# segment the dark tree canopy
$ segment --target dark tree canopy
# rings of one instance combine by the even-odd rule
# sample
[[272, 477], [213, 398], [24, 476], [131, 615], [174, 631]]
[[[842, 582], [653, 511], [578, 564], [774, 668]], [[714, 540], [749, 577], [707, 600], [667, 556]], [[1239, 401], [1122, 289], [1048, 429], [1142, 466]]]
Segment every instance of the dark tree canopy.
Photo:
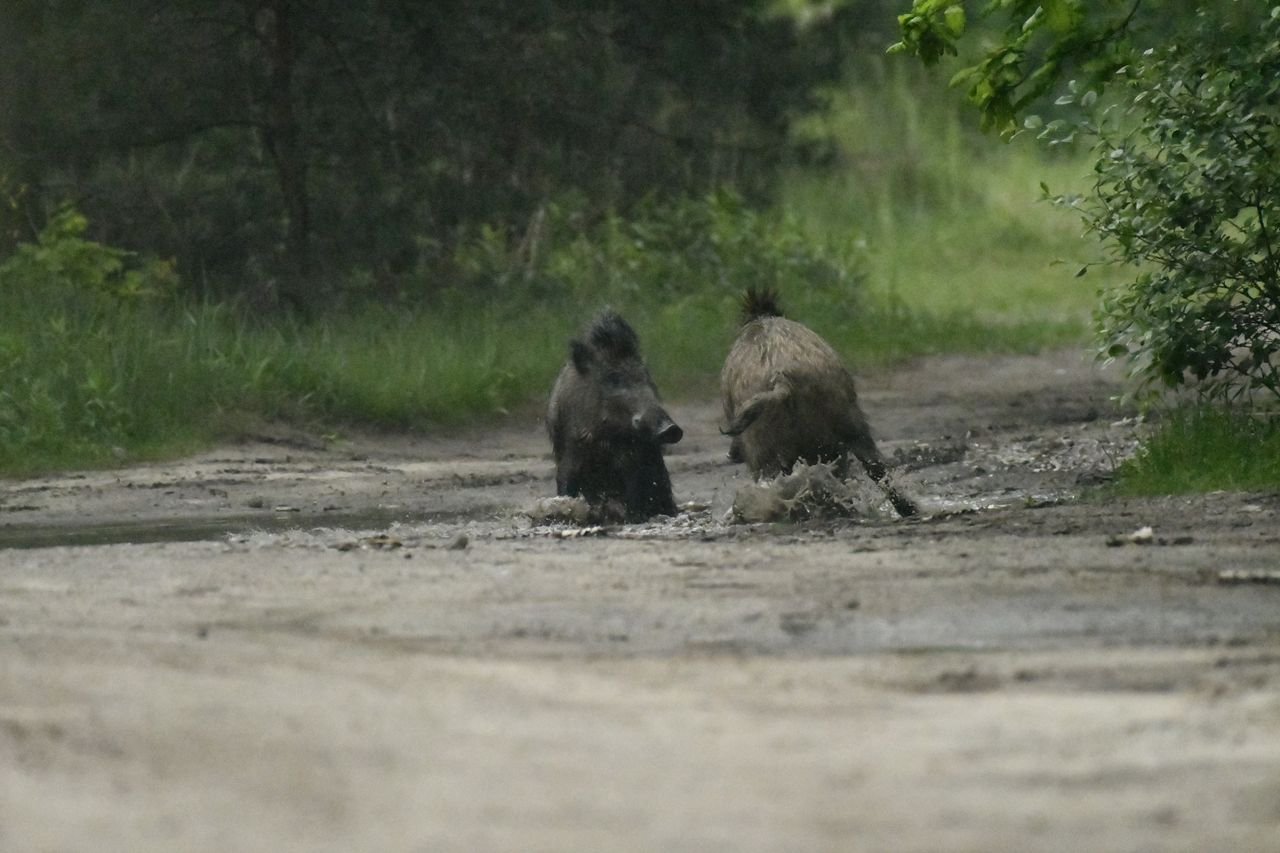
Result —
[[627, 4], [610, 0], [431, 0], [142, 0], [9, 0], [0, 11], [0, 184], [19, 204], [18, 230], [28, 237], [63, 200], [79, 205], [104, 241], [175, 257], [186, 279], [216, 290], [272, 286], [293, 301], [305, 302], [353, 275], [371, 287], [426, 270], [445, 275], [452, 241], [481, 224], [524, 230], [550, 198], [577, 197], [587, 212], [622, 209], [649, 194], [696, 192], [726, 182], [749, 194], [765, 191], [785, 146], [790, 121], [811, 107], [814, 87], [837, 77], [847, 57], [841, 35], [859, 27], [859, 9], [883, 11], [879, 3], [851, 3], [841, 14], [810, 17], [803, 25], [765, 0], [661, 0]]
[[[983, 126], [1008, 135], [1018, 129], [1017, 119], [1070, 78], [1080, 85], [1101, 92], [1113, 75], [1147, 49], [1164, 46], [1186, 34], [1186, 26], [1201, 8], [1210, 8], [1217, 19], [1240, 24], [1254, 20], [1266, 4], [1231, 0], [1206, 3], [1199, 0], [967, 0], [912, 0], [909, 10], [898, 16], [900, 39], [889, 52], [914, 54], [930, 66], [949, 56], [961, 56], [965, 64], [955, 72], [950, 84], [962, 88], [981, 114]], [[974, 29], [983, 35], [979, 40], [967, 36]]]

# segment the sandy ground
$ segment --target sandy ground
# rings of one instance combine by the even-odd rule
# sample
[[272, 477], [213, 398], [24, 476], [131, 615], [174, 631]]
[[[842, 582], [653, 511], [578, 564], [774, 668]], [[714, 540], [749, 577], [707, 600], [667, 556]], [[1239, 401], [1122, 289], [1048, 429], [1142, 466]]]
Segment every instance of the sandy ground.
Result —
[[[1074, 352], [1035, 357], [939, 358], [862, 379], [865, 409], [926, 517], [908, 522], [883, 514], [835, 522], [734, 526], [721, 520], [745, 474], [727, 461], [710, 403], [672, 406], [687, 436], [667, 460], [685, 511], [676, 521], [589, 531], [533, 524], [521, 513], [553, 490], [548, 446], [536, 417], [449, 437], [351, 436], [332, 442], [279, 429], [183, 462], [0, 484], [0, 850], [843, 851], [1280, 851], [1280, 495], [1223, 493], [1193, 498], [1122, 500], [1083, 496], [1132, 450], [1138, 425], [1111, 401], [1117, 386]], [[1129, 540], [1151, 525], [1149, 545]]]

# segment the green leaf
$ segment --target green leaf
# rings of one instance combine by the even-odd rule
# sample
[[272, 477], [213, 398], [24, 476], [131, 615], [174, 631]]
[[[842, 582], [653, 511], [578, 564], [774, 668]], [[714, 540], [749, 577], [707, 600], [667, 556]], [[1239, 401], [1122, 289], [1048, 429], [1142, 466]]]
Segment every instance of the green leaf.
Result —
[[944, 20], [946, 28], [951, 35], [955, 38], [961, 37], [965, 31], [966, 21], [966, 17], [963, 7], [959, 5], [954, 5], [947, 8], [944, 13]]
[[980, 72], [980, 66], [972, 66], [963, 68], [956, 72], [948, 82], [948, 88], [955, 88], [975, 78]]
[[1043, 7], [1048, 24], [1056, 33], [1065, 34], [1069, 33], [1080, 28], [1084, 20], [1084, 12], [1080, 0], [1044, 0]]

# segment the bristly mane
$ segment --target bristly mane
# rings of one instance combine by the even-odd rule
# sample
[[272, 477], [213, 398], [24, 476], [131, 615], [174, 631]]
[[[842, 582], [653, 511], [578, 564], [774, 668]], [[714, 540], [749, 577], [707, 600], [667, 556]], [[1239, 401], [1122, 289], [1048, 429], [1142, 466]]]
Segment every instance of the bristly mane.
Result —
[[745, 325], [753, 320], [764, 317], [780, 317], [784, 316], [778, 301], [778, 295], [776, 291], [768, 287], [746, 289], [741, 299], [741, 323]]
[[627, 322], [613, 310], [606, 309], [596, 318], [587, 334], [588, 339], [594, 348], [611, 357], [619, 360], [639, 356], [639, 345], [637, 335]]

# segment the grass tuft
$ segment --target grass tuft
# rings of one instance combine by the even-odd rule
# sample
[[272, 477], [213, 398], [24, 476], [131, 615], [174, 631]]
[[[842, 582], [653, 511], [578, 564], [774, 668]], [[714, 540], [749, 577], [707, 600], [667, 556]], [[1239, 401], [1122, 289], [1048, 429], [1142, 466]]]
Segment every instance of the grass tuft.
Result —
[[1223, 490], [1270, 490], [1280, 488], [1280, 421], [1273, 416], [1206, 406], [1197, 406], [1176, 411], [1160, 424], [1134, 457], [1120, 465], [1115, 491], [1125, 495], [1177, 494]]

